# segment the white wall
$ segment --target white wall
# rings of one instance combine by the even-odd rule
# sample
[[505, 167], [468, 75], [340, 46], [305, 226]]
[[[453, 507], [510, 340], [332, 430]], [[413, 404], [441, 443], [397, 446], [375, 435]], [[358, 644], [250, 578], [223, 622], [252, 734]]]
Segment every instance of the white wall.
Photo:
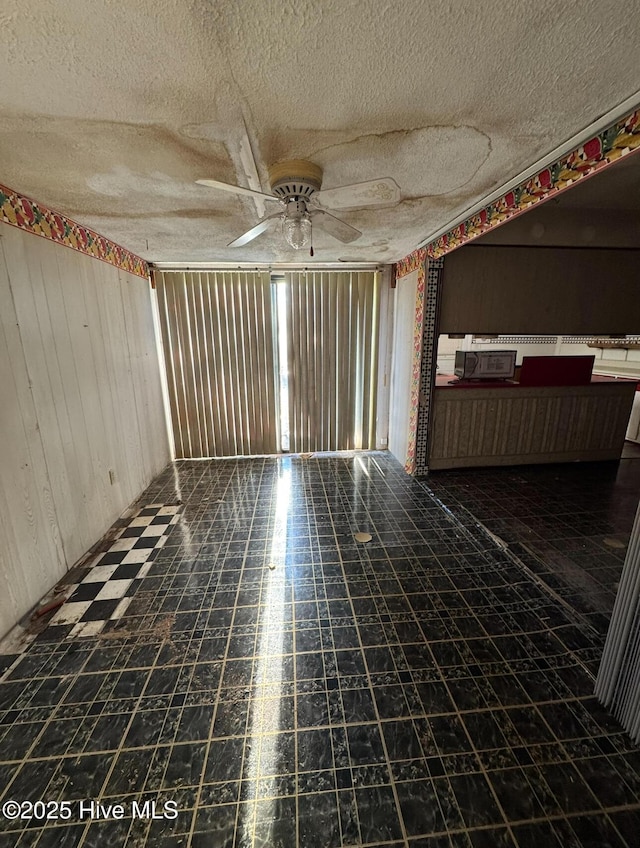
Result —
[[640, 379], [640, 349], [604, 348], [590, 347], [583, 343], [569, 342], [565, 338], [560, 337], [557, 353], [563, 355], [595, 355], [594, 373], [607, 375], [628, 377]]
[[[558, 353], [564, 355], [595, 355], [594, 368], [594, 373], [610, 376], [622, 377], [640, 380], [640, 349], [626, 348], [593, 348], [574, 340], [568, 341], [561, 336], [557, 348]], [[640, 443], [640, 392], [636, 392], [626, 435], [626, 439]]]
[[380, 291], [380, 314], [378, 352], [378, 372], [376, 422], [376, 449], [381, 450], [387, 450], [389, 442], [389, 421], [390, 389], [393, 357], [394, 307], [394, 291], [391, 287], [391, 282], [393, 271], [393, 266], [386, 265], [383, 270]]
[[12, 627], [102, 535], [170, 460], [148, 281], [8, 225], [0, 224], [0, 636]]
[[398, 280], [395, 292], [394, 319], [394, 333], [389, 412], [389, 451], [404, 465], [406, 460], [409, 436], [409, 422], [413, 357], [413, 350], [416, 297], [418, 271], [414, 271]]

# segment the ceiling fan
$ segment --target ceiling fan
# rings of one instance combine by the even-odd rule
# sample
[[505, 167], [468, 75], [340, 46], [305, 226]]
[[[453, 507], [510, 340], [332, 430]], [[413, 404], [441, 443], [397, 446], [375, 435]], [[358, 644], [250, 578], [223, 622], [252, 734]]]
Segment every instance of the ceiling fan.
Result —
[[272, 194], [262, 192], [210, 179], [198, 179], [197, 184], [279, 203], [281, 210], [266, 217], [244, 234], [229, 243], [228, 247], [241, 247], [267, 230], [276, 219], [281, 219], [283, 235], [288, 244], [295, 249], [301, 249], [312, 243], [312, 225], [320, 228], [341, 242], [349, 244], [361, 236], [361, 232], [328, 212], [322, 206], [333, 210], [396, 205], [400, 199], [400, 189], [392, 178], [382, 178], [321, 191], [323, 171], [318, 165], [305, 160], [291, 160], [269, 167], [269, 178]]

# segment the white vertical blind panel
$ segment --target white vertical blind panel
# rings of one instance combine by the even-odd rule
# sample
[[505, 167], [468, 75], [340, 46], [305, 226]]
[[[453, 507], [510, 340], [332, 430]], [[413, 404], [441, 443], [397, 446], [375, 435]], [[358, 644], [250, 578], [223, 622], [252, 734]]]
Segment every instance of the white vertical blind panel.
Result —
[[596, 682], [595, 693], [602, 703], [610, 709], [636, 743], [640, 743], [640, 507], [636, 515], [610, 625]]
[[275, 374], [274, 317], [271, 280], [268, 272], [221, 271], [185, 272], [162, 271], [156, 274], [161, 329], [167, 372], [172, 420], [177, 458], [192, 458], [273, 453], [279, 451], [279, 434]]
[[289, 408], [290, 448], [292, 452], [351, 449], [366, 449], [375, 447], [377, 365], [377, 342], [379, 323], [379, 298], [380, 276], [377, 272], [291, 272], [286, 274]]

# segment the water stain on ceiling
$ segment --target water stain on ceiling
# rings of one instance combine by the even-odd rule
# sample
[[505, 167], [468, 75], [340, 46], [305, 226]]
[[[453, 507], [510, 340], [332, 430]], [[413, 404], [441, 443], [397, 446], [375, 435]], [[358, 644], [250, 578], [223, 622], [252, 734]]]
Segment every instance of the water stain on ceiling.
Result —
[[[197, 186], [198, 177], [248, 185], [247, 150], [253, 153], [260, 188], [269, 191], [268, 167], [287, 158], [307, 158], [324, 168], [324, 188], [390, 176], [401, 188], [401, 201], [396, 207], [340, 212], [342, 219], [363, 232], [347, 249], [351, 259], [394, 261], [413, 250], [418, 243], [635, 91], [637, 84], [636, 46], [640, 37], [640, 6], [633, 0], [619, 0], [615, 16], [597, 0], [510, 4], [508, 13], [498, 0], [476, 3], [357, 0], [242, 0], [139, 0], [135, 3], [106, 5], [96, 0], [7, 0], [0, 15], [3, 37], [0, 60], [0, 181], [84, 223], [146, 258], [157, 261], [292, 261], [304, 258], [287, 246], [277, 226], [239, 250], [225, 245], [259, 221], [255, 200]], [[346, 247], [320, 231], [314, 237], [315, 262], [337, 261]], [[616, 60], [603, 69], [603, 54]]]

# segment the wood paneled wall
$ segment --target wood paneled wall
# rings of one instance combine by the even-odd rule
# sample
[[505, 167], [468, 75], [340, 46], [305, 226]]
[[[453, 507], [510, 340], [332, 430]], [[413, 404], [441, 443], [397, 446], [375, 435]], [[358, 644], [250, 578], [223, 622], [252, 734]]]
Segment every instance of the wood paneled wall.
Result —
[[149, 285], [142, 279], [7, 225], [0, 225], [0, 636], [11, 628], [100, 537], [170, 459], [153, 325]]

